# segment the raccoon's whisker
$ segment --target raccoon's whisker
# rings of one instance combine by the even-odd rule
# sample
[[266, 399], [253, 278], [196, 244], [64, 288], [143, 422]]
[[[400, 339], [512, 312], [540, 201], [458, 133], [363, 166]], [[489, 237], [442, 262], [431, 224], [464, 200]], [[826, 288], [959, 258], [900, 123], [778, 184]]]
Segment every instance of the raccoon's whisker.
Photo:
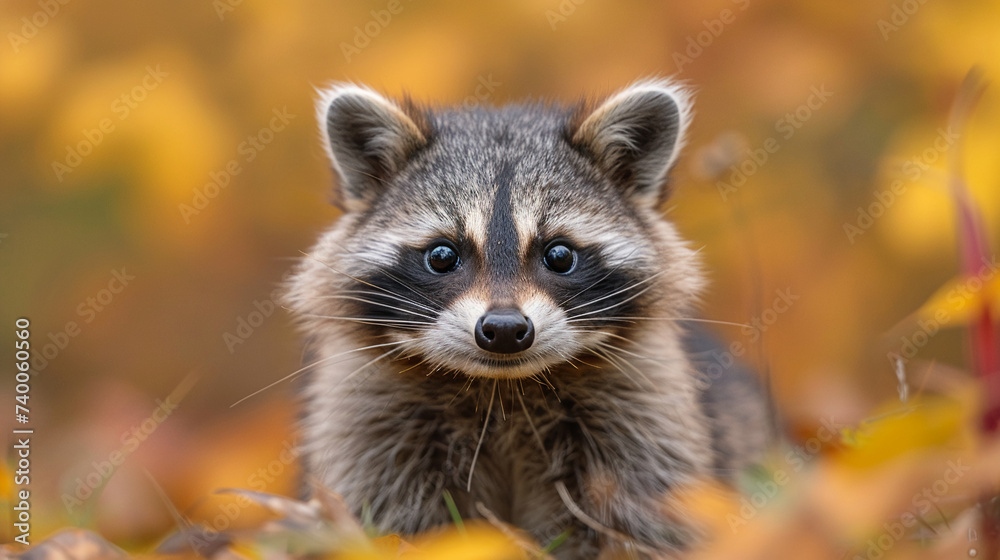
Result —
[[[502, 418], [505, 422], [506, 420], [506, 416], [503, 404], [502, 397], [502, 390], [498, 391], [496, 391], [497, 397], [499, 401], [499, 405], [501, 410]], [[495, 382], [496, 383], [500, 382], [498, 378]]]
[[576, 319], [610, 310], [625, 304], [641, 296], [654, 287], [653, 285], [650, 285], [622, 301], [606, 307], [596, 310], [585, 312], [572, 317], [574, 319]]
[[619, 364], [615, 362], [613, 358], [603, 348], [597, 347], [599, 348], [593, 348], [587, 349], [593, 354], [605, 362], [623, 375], [638, 388], [641, 390], [642, 386], [627, 372], [624, 371]]
[[567, 323], [577, 323], [601, 321], [612, 321], [620, 323], [632, 324], [636, 321], [619, 317], [580, 317], [578, 318], [571, 318], [566, 320]]
[[[363, 284], [372, 288], [391, 295], [398, 295], [391, 291], [366, 281], [334, 268], [328, 264], [305, 253], [302, 254], [314, 260], [331, 271], [340, 274], [357, 282]], [[407, 287], [416, 293], [417, 293], [435, 305], [438, 304], [421, 293], [411, 287]]]
[[[613, 333], [603, 332], [601, 333], [605, 336], [617, 339], [622, 341], [627, 344], [631, 345], [635, 344], [633, 340]], [[626, 350], [625, 348], [617, 347], [617, 349], [622, 350]], [[601, 341], [602, 343], [610, 345], [609, 343]], [[602, 331], [594, 331], [596, 332], [600, 332]]]
[[[638, 357], [652, 360], [655, 359], [632, 352], [626, 348], [612, 344], [609, 342], [603, 340], [597, 343], [602, 344], [610, 348], [624, 352], [627, 352]], [[631, 339], [614, 333], [604, 332], [603, 335], [611, 338], [615, 338], [631, 346], [635, 346], [635, 341]]]
[[[519, 400], [527, 422], [538, 444], [546, 463], [550, 464], [549, 456], [544, 444], [544, 442], [539, 433], [535, 425], [527, 408], [522, 395], [518, 392], [517, 396]], [[523, 393], [523, 386], [522, 391]]]
[[[556, 348], [553, 348], [553, 351], [562, 358], [565, 363], [568, 363], [576, 369], [578, 369], [575, 364], [572, 363], [573, 357], [567, 354]], [[578, 331], [570, 329], [568, 332], [584, 332], [582, 331]]]
[[383, 265], [359, 255], [356, 253], [349, 253], [353, 256], [357, 256], [362, 261], [377, 267], [377, 269], [402, 287], [412, 292], [426, 300], [428, 303], [436, 308], [440, 308], [440, 303], [432, 298], [422, 291], [398, 278], [394, 275]]
[[[403, 298], [409, 303], [420, 306], [422, 304], [395, 292], [347, 274], [341, 272], [343, 274], [354, 281], [378, 290], [387, 295]], [[404, 285], [408, 289], [419, 295], [428, 301], [431, 305], [435, 306], [434, 311], [441, 311], [440, 307], [438, 303], [425, 296], [414, 288]], [[330, 268], [336, 272], [340, 272], [335, 270]]]
[[432, 361], [431, 366], [432, 366], [430, 372], [428, 373], [426, 377], [429, 377], [438, 373], [444, 367], [443, 364], [437, 363], [433, 363]]
[[495, 380], [491, 394], [490, 401], [487, 410], [487, 414], [482, 431], [471, 462], [469, 475], [467, 485], [467, 492], [471, 491], [472, 478], [473, 476], [476, 463], [489, 423], [492, 413], [493, 399], [496, 393], [498, 380]]
[[[480, 400], [481, 402], [482, 395], [481, 391], [477, 391], [476, 395], [476, 399], [475, 412], [478, 413], [480, 409]], [[492, 400], [492, 395], [491, 398]]]
[[[348, 374], [331, 388], [331, 390], [335, 387], [345, 383], [352, 379], [356, 375], [362, 371], [380, 361], [393, 353], [403, 349], [401, 348], [394, 348], [372, 359]], [[345, 397], [361, 386], [368, 379], [367, 377], [363, 379], [348, 392]]]
[[345, 376], [339, 383], [344, 383], [350, 380], [355, 375], [361, 371], [394, 353], [404, 350], [404, 348], [393, 348], [372, 359]]
[[469, 377], [467, 381], [463, 386], [463, 387], [459, 389], [446, 406], [446, 408], [450, 407], [454, 402], [463, 392], [467, 393], [473, 382], [475, 378]]
[[577, 305], [566, 310], [566, 314], [582, 307], [586, 307], [628, 291], [633, 290], [658, 278], [668, 272], [664, 270], [646, 278], [632, 283], [615, 291], [584, 303]]
[[611, 293], [567, 309], [566, 312], [568, 314], [577, 309], [589, 306], [617, 295], [634, 289], [642, 285], [650, 282], [663, 275], [667, 271], [662, 271], [649, 277], [631, 284], [625, 287]]
[[367, 290], [343, 290], [342, 293], [355, 293], [365, 295], [377, 295], [381, 297], [386, 297], [410, 304], [430, 312], [439, 313], [444, 309], [435, 302], [430, 302], [431, 305], [422, 304], [413, 299], [401, 294], [392, 294], [388, 292], [381, 294]]
[[700, 318], [681, 317], [679, 318], [650, 318], [650, 320], [667, 320], [680, 321], [695, 322], [740, 327], [746, 327], [753, 328], [752, 325], [736, 322], [717, 320], [704, 319]]
[[401, 286], [409, 290], [425, 299], [429, 303], [436, 308], [436, 311], [440, 311], [440, 303], [430, 297], [422, 291], [411, 285], [403, 281], [394, 275], [382, 264], [366, 258], [362, 255], [349, 250], [340, 243], [335, 244], [345, 253], [361, 260], [364, 262], [376, 267], [380, 271]]
[[511, 410], [512, 416], [514, 413], [514, 409], [515, 387], [515, 380], [512, 379], [508, 381], [511, 391]]
[[323, 299], [343, 299], [361, 302], [389, 309], [432, 320], [432, 321], [436, 319], [432, 316], [391, 305], [353, 296], [339, 295], [332, 295], [328, 296], [323, 296]]
[[[399, 374], [403, 374], [424, 364], [429, 360], [425, 358], [414, 365], [400, 371]], [[407, 356], [402, 356], [399, 358], [403, 359], [407, 358]]]
[[547, 388], [548, 386], [544, 383], [539, 378], [537, 373], [532, 373], [525, 378], [533, 382], [540, 388]]
[[291, 379], [303, 372], [331, 360], [345, 355], [370, 349], [388, 346], [396, 346], [402, 344], [408, 341], [400, 341], [380, 344], [371, 345], [342, 352], [317, 360], [261, 388], [231, 404], [230, 408], [234, 407], [243, 402], [283, 382]]
[[441, 308], [441, 304], [437, 301], [427, 295], [422, 291], [411, 285], [401, 280], [387, 270], [382, 266], [376, 263], [371, 263], [378, 266], [382, 273], [384, 274], [401, 286], [420, 296], [439, 311]]
[[[410, 298], [408, 298], [400, 294], [394, 294], [387, 292], [381, 293], [368, 290], [343, 290], [339, 293], [351, 294], [370, 295], [380, 297], [387, 297], [394, 300], [409, 304], [427, 311], [434, 313], [439, 313], [443, 310], [437, 307], [431, 307], [420, 303]], [[316, 299], [324, 299], [324, 297], [320, 297]]]
[[415, 349], [411, 349], [405, 354], [401, 355], [396, 358], [398, 360], [407, 360], [415, 358], [419, 356], [419, 352]]
[[[341, 379], [332, 384], [327, 390], [328, 393], [332, 392], [343, 384], [347, 383], [356, 375], [390, 355], [403, 349], [402, 346], [398, 348], [394, 348], [372, 359], [349, 373]], [[370, 375], [360, 381], [351, 388], [340, 395], [340, 400], [348, 398], [366, 382], [372, 376]], [[332, 408], [328, 413], [326, 419], [331, 418], [336, 411]]]
[[[637, 353], [623, 348], [606, 343], [598, 343], [604, 347], [636, 358], [657, 363], [682, 363], [686, 360], [675, 359], [657, 358]], [[624, 337], [617, 336], [625, 342], [632, 342]]]
[[537, 375], [539, 376], [544, 383], [542, 384], [550, 389], [551, 389], [558, 402], [562, 403], [559, 395], [555, 387], [548, 378], [546, 374], [548, 368], [544, 369], [546, 370], [539, 371]]
[[599, 366], [583, 360], [582, 358], [578, 357], [575, 360], [586, 366], [590, 368], [599, 368]]
[[567, 299], [559, 303], [560, 308], [578, 296], [593, 288], [609, 277], [623, 266], [629, 257], [631, 257], [638, 249], [637, 247], [624, 257], [622, 263], [616, 266], [592, 284], [577, 292]]
[[[582, 319], [585, 320], [610, 320], [633, 321], [682, 321], [715, 324], [738, 327], [748, 327], [753, 328], [752, 325], [735, 322], [688, 317], [651, 317], [629, 316], [618, 316], [616, 317], [603, 317], [592, 319]], [[575, 319], [571, 319], [566, 322], [572, 322]]]
[[636, 382], [634, 378], [622, 367], [624, 365], [630, 368], [642, 378], [650, 387], [654, 385], [650, 379], [640, 370], [632, 364], [623, 358], [618, 354], [617, 349], [598, 342], [598, 346], [603, 352], [598, 354], [615, 367], [621, 373], [633, 382], [640, 390], [644, 390], [648, 388]]
[[556, 352], [562, 359], [563, 357], [564, 362], [569, 363], [574, 369], [578, 369], [576, 365], [572, 363], [573, 359], [573, 357], [562, 352], [557, 350]]
[[570, 358], [569, 363], [576, 369], [581, 369], [575, 365], [573, 362], [578, 362], [583, 365], [585, 366], [589, 366], [591, 365], [587, 363], [581, 359], [577, 356], [570, 356]]
[[352, 322], [356, 322], [360, 324], [366, 324], [371, 326], [390, 327], [396, 330], [415, 331], [425, 331], [426, 327], [411, 326], [406, 324], [400, 324], [383, 321], [384, 322], [374, 322], [367, 320], [355, 320]]
[[536, 387], [538, 387], [540, 398], [541, 396], [540, 402], [546, 408], [546, 413], [551, 414], [552, 411], [546, 398], [546, 385], [540, 382], [536, 375], [532, 374], [529, 378], [536, 383]]
[[[500, 401], [500, 416], [506, 423], [507, 419], [507, 411], [503, 407], [503, 391], [497, 391], [497, 400]], [[511, 410], [513, 411], [514, 402], [511, 400], [510, 406], [512, 407]]]
[[388, 325], [392, 326], [407, 325], [418, 325], [431, 326], [435, 323], [424, 321], [420, 321], [396, 319], [388, 319], [359, 317], [333, 316], [301, 313], [299, 316], [323, 319], [352, 321], [367, 324], [372, 324], [377, 326]]

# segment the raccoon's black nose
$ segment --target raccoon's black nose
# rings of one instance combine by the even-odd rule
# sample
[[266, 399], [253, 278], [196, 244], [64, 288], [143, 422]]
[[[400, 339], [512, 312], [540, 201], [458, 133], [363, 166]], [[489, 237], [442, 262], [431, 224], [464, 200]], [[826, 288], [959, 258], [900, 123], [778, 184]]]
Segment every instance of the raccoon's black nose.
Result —
[[526, 350], [532, 345], [534, 337], [534, 330], [531, 320], [515, 309], [508, 309], [489, 310], [478, 321], [475, 328], [475, 338], [478, 345], [483, 349], [491, 352], [509, 354], [520, 352]]

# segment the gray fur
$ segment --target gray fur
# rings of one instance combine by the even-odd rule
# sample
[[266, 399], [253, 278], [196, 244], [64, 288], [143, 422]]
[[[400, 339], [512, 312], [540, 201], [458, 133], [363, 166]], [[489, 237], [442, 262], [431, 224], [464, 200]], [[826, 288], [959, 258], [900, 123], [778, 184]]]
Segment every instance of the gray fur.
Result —
[[[683, 90], [665, 82], [649, 81], [636, 84], [598, 105], [573, 108], [533, 105], [437, 112], [397, 104], [358, 86], [340, 86], [327, 93], [319, 109], [346, 213], [317, 243], [290, 283], [286, 299], [309, 338], [316, 361], [306, 385], [301, 439], [306, 471], [342, 495], [358, 514], [367, 503], [379, 529], [411, 535], [451, 521], [441, 493], [451, 492], [464, 518], [481, 517], [480, 507], [531, 533], [543, 545], [570, 528], [574, 534], [555, 553], [556, 558], [607, 558], [626, 552], [640, 558], [682, 549], [698, 536], [674, 505], [673, 493], [700, 478], [726, 476], [753, 460], [765, 440], [766, 425], [753, 425], [719, 410], [763, 411], [758, 393], [746, 394], [727, 383], [707, 385], [684, 348], [683, 329], [703, 282], [696, 255], [656, 209], [666, 174], [676, 157], [691, 109]], [[478, 315], [496, 306], [515, 306], [534, 320], [536, 342], [520, 356], [489, 356], [474, 343], [472, 328]], [[441, 279], [420, 267], [419, 254], [442, 237], [460, 247], [463, 266]], [[539, 252], [551, 239], [566, 239], [580, 254], [579, 269], [561, 278], [544, 269]], [[344, 141], [345, 127], [357, 138], [359, 113], [369, 142]]]

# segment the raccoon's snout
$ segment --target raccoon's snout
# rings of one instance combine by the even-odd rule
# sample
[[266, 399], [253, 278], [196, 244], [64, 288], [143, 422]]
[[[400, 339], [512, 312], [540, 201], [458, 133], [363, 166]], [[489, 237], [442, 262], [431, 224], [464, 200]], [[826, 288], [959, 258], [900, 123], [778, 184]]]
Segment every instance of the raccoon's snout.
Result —
[[534, 341], [534, 328], [531, 320], [515, 308], [489, 310], [477, 321], [474, 332], [476, 341], [479, 347], [490, 352], [509, 354], [517, 353], [528, 349]]

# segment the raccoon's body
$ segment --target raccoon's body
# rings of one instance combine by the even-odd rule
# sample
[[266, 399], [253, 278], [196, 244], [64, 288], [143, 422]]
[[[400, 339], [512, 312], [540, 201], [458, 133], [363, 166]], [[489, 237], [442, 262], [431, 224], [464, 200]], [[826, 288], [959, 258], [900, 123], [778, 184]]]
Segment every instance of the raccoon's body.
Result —
[[639, 82], [600, 103], [568, 108], [534, 105], [435, 111], [389, 100], [365, 88], [348, 85], [331, 89], [320, 104], [320, 118], [338, 182], [337, 199], [345, 213], [302, 262], [290, 286], [287, 301], [299, 318], [316, 362], [306, 386], [302, 433], [306, 472], [341, 494], [356, 513], [367, 507], [378, 529], [412, 535], [451, 520], [443, 494], [448, 491], [465, 519], [493, 515], [527, 531], [544, 545], [569, 529], [572, 536], [554, 552], [558, 558], [603, 558], [626, 552], [642, 557], [681, 549], [695, 537], [672, 498], [675, 491], [700, 478], [727, 476], [753, 458], [766, 441], [767, 426], [760, 393], [750, 379], [733, 370], [714, 381], [696, 369], [684, 326], [703, 281], [695, 255], [658, 211], [666, 179], [680, 147], [690, 113], [686, 91], [665, 81]]

